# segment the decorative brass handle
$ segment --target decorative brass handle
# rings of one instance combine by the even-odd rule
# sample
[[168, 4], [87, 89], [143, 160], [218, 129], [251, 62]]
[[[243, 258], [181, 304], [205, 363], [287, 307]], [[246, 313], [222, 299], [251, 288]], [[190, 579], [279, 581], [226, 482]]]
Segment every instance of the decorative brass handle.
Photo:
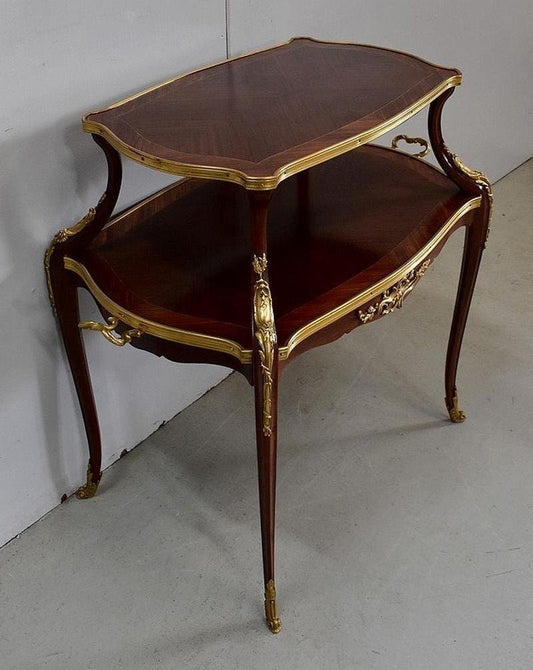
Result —
[[118, 319], [115, 317], [108, 317], [107, 324], [91, 321], [79, 322], [79, 329], [86, 329], [100, 332], [110, 343], [121, 347], [131, 342], [132, 337], [139, 337], [144, 333], [139, 329], [132, 329], [125, 331], [122, 335], [118, 335], [113, 332], [118, 324]]
[[430, 150], [428, 143], [424, 138], [416, 137], [410, 137], [404, 134], [400, 134], [393, 138], [391, 146], [395, 149], [397, 149], [397, 145], [400, 140], [404, 140], [407, 144], [419, 144], [424, 148], [420, 152], [412, 154], [415, 158], [416, 157], [422, 158], [428, 154]]

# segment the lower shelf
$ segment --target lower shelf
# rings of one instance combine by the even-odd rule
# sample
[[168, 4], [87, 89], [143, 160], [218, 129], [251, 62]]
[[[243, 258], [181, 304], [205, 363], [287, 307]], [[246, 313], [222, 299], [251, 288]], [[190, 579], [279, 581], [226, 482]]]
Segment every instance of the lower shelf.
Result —
[[[445, 175], [426, 163], [394, 150], [373, 146], [365, 146], [283, 182], [274, 193], [269, 210], [268, 263], [281, 359], [315, 344], [321, 331], [332, 327], [330, 339], [338, 335], [335, 326], [348, 316], [367, 311], [386, 290], [397, 290], [396, 283], [416, 279], [422, 263], [436, 255], [452, 230], [468, 221], [468, 212], [479, 206], [479, 199], [462, 193]], [[251, 266], [247, 191], [234, 184], [188, 179], [166, 189], [115, 217], [80, 256], [65, 258], [65, 267], [77, 273], [104, 309], [128, 325], [164, 339], [227, 353], [245, 363], [250, 361], [252, 344], [251, 313]], [[360, 324], [341, 323], [345, 331]]]

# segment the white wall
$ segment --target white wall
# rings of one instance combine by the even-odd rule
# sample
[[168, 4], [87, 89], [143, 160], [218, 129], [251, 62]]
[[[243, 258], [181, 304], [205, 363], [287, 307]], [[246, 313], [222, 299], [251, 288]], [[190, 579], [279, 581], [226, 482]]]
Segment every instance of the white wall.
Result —
[[[225, 57], [225, 0], [94, 0], [90, 3], [71, 0], [0, 0], [0, 482], [0, 546], [55, 505], [64, 492], [71, 493], [81, 482], [88, 457], [80, 414], [45, 290], [42, 255], [54, 232], [77, 221], [98, 199], [105, 185], [105, 164], [100, 150], [80, 128], [80, 115], [157, 81]], [[386, 45], [415, 53], [437, 62], [462, 68], [465, 82], [446, 107], [445, 124], [447, 143], [471, 165], [485, 170], [496, 179], [532, 155], [531, 32], [530, 0], [470, 2], [426, 0], [372, 0], [229, 1], [229, 43], [232, 56], [299, 35]], [[130, 448], [225, 375], [223, 368], [176, 365], [136, 350], [111, 348], [100, 337], [88, 335], [86, 339], [104, 441], [104, 466], [112, 462], [124, 448]], [[125, 161], [123, 205], [169, 182], [164, 176]], [[84, 298], [83, 316], [98, 316], [93, 304]], [[415, 132], [424, 133], [424, 123], [414, 120]]]
[[[106, 184], [106, 167], [102, 152], [80, 126], [81, 114], [178, 73], [225, 57], [225, 29], [224, 2], [220, 0], [122, 0], [83, 2], [79, 0], [0, 0], [0, 433], [0, 546], [58, 503], [63, 492], [71, 493], [83, 480], [88, 455], [79, 408], [46, 294], [42, 260], [45, 248], [56, 231], [75, 222], [96, 203]], [[90, 333], [85, 336], [100, 417], [104, 448], [104, 466], [114, 461], [123, 448], [130, 448], [228, 373], [223, 368], [177, 365], [131, 348], [120, 349], [108, 345], [102, 338]], [[165, 176], [125, 161], [123, 205], [170, 182]], [[84, 300], [84, 315], [100, 318], [90, 300]]]

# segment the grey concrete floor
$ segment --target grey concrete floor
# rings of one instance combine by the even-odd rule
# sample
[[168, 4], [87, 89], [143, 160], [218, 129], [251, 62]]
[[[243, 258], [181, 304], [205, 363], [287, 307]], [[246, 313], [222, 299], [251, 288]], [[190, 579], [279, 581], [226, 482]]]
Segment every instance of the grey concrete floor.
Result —
[[234, 374], [105, 472], [99, 495], [88, 502], [71, 498], [0, 551], [0, 666], [3, 670], [64, 669], [227, 669], [530, 670], [533, 666], [533, 433], [532, 255], [533, 165], [532, 160], [495, 185], [495, 216], [463, 348], [458, 387], [467, 422], [457, 425], [448, 422], [443, 403], [444, 355], [460, 261], [462, 232], [452, 239], [401, 311], [301, 357], [288, 370], [282, 382], [278, 479], [277, 588], [283, 624], [282, 634], [271, 636], [262, 620], [262, 594], [252, 395], [244, 379]]

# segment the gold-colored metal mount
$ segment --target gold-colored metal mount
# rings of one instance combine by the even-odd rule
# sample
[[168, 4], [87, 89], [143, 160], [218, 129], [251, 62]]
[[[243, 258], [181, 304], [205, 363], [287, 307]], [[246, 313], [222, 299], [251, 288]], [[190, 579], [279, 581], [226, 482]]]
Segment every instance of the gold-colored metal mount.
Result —
[[457, 423], [463, 423], [466, 419], [466, 415], [463, 411], [458, 408], [458, 397], [456, 393], [452, 400], [452, 407], [449, 411], [449, 415], [452, 422]]
[[267, 583], [265, 589], [265, 613], [267, 624], [271, 632], [275, 634], [279, 633], [281, 630], [281, 619], [277, 616], [276, 595], [274, 580], [270, 579]]
[[48, 292], [50, 303], [55, 314], [57, 314], [51, 281], [50, 272], [50, 265], [51, 257], [56, 246], [62, 243], [79, 232], [94, 219], [96, 212], [96, 208], [90, 208], [87, 214], [74, 225], [70, 227], [62, 229], [55, 234], [45, 253], [44, 259], [44, 263], [46, 275]]
[[87, 477], [86, 484], [82, 486], [77, 490], [76, 495], [77, 499], [88, 499], [94, 497], [96, 493], [98, 488], [99, 482], [94, 483], [92, 472], [89, 466], [87, 473]]
[[405, 298], [414, 288], [425, 273], [431, 263], [431, 259], [427, 259], [417, 270], [412, 270], [398, 282], [385, 291], [377, 302], [365, 310], [359, 310], [358, 315], [361, 322], [366, 323], [401, 308]]
[[489, 219], [487, 227], [487, 231], [485, 241], [485, 245], [488, 240], [490, 232], [490, 220], [492, 215], [493, 203], [493, 194], [492, 185], [485, 173], [473, 169], [464, 164], [457, 154], [451, 153], [445, 145], [445, 151], [449, 153], [456, 167], [467, 176], [481, 186], [486, 189], [489, 201]]
[[480, 171], [475, 170], [466, 166], [457, 154], [451, 154], [452, 159], [458, 169], [472, 179], [477, 183], [483, 186], [488, 190], [490, 198], [492, 202], [493, 195], [492, 186], [486, 174]]
[[138, 338], [143, 334], [141, 330], [135, 328], [125, 331], [122, 335], [118, 335], [113, 332], [117, 326], [119, 321], [116, 317], [110, 316], [107, 320], [107, 324], [91, 321], [83, 321], [78, 324], [80, 329], [86, 329], [99, 332], [113, 345], [121, 347], [131, 342], [132, 337]]
[[[411, 105], [393, 117], [364, 132], [345, 139], [337, 143], [282, 166], [271, 175], [259, 176], [251, 176], [239, 170], [215, 165], [199, 165], [175, 162], [135, 149], [121, 140], [104, 125], [88, 119], [90, 115], [118, 107], [152, 91], [195, 73], [281, 46], [286, 45], [298, 38], [293, 38], [287, 42], [239, 56], [188, 72], [151, 87], [100, 110], [83, 115], [82, 126], [85, 132], [102, 135], [116, 150], [135, 161], [158, 170], [178, 175], [233, 182], [241, 185], [250, 190], [270, 190], [276, 188], [281, 181], [297, 173], [340, 155], [357, 147], [370, 142], [401, 124], [423, 109], [447, 90], [461, 84], [462, 75], [457, 71], [452, 75]], [[434, 66], [434, 64], [407, 53], [390, 49], [384, 49], [394, 53], [399, 53]], [[348, 42], [336, 42], [331, 44], [357, 46]], [[317, 39], [305, 37], [314, 42], [329, 43]], [[376, 48], [372, 45], [356, 45]]]
[[274, 317], [271, 294], [269, 284], [262, 276], [267, 267], [267, 259], [265, 253], [261, 257], [253, 256], [253, 270], [259, 277], [254, 286], [253, 311], [256, 330], [255, 335], [259, 345], [259, 353], [261, 365], [263, 388], [263, 434], [269, 437], [272, 433], [272, 420], [271, 409], [272, 397], [274, 354], [275, 347], [277, 340], [274, 324]]
[[410, 154], [414, 157], [422, 158], [426, 156], [430, 151], [429, 145], [427, 141], [423, 138], [417, 137], [411, 137], [405, 134], [399, 134], [393, 138], [391, 145], [393, 149], [398, 149], [398, 142], [402, 140], [409, 144], [420, 144], [423, 148], [419, 153]]

